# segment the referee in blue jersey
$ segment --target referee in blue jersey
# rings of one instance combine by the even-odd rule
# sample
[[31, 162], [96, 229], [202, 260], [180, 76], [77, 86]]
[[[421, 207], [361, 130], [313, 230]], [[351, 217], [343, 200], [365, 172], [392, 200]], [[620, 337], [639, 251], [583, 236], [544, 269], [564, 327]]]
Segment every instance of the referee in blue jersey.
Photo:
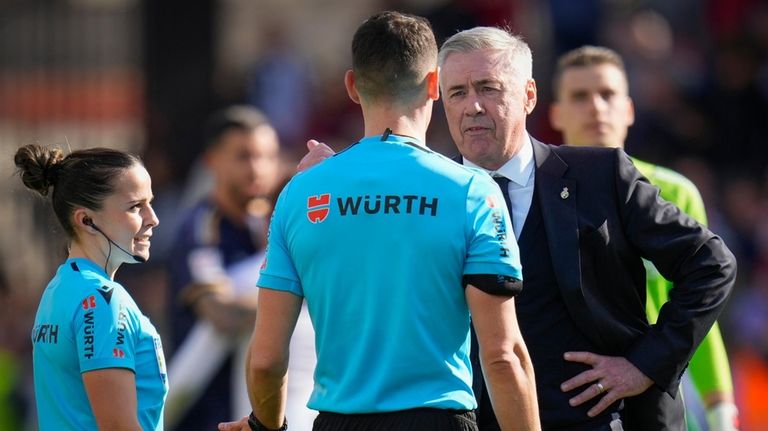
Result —
[[314, 430], [476, 430], [469, 350], [469, 325], [471, 312], [481, 347], [480, 353], [493, 404], [505, 407], [498, 409], [502, 429], [538, 430], [539, 426], [533, 369], [515, 319], [514, 297], [522, 288], [519, 258], [504, 200], [494, 181], [487, 174], [460, 166], [426, 148], [425, 134], [438, 93], [437, 45], [427, 20], [391, 11], [374, 15], [359, 27], [352, 42], [353, 68], [344, 75], [349, 98], [362, 106], [366, 136], [326, 162], [295, 176], [282, 191], [271, 222], [267, 258], [259, 279], [259, 310], [252, 339], [247, 379], [253, 411], [249, 418], [220, 425], [221, 430], [285, 430], [288, 424], [284, 415], [289, 342], [302, 302], [305, 298], [316, 333], [317, 363], [314, 388], [308, 406], [319, 411]]
[[137, 157], [116, 150], [97, 148], [75, 151], [65, 156], [59, 149], [28, 145], [17, 150], [14, 160], [25, 186], [51, 198], [53, 210], [69, 241], [68, 256], [42, 294], [32, 332], [34, 385], [39, 429], [45, 431], [138, 429], [159, 431], [163, 429], [162, 418], [168, 385], [162, 343], [154, 326], [140, 310], [128, 292], [113, 278], [121, 263], [145, 262], [149, 257], [150, 239], [158, 221], [150, 203], [153, 198], [149, 174]]

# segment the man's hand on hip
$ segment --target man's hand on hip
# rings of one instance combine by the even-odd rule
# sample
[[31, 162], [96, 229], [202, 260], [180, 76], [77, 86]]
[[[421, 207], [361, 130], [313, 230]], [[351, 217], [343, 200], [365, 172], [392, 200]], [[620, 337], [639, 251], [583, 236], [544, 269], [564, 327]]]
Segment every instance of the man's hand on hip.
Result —
[[564, 360], [583, 363], [591, 366], [592, 370], [587, 370], [568, 380], [561, 385], [561, 391], [567, 392], [584, 385], [590, 384], [584, 391], [570, 399], [571, 406], [578, 406], [596, 397], [601, 397], [599, 402], [587, 413], [591, 417], [598, 415], [615, 402], [624, 398], [640, 394], [649, 388], [654, 383], [650, 379], [631, 363], [623, 357], [604, 356], [589, 352], [565, 352]]

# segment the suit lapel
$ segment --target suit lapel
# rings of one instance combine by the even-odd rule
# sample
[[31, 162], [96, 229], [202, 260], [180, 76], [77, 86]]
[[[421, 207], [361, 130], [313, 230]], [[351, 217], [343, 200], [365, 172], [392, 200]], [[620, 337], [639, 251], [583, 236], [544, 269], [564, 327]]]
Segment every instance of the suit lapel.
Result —
[[541, 213], [556, 279], [564, 300], [574, 322], [584, 334], [591, 335], [594, 342], [598, 342], [593, 317], [589, 311], [582, 291], [580, 263], [580, 252], [576, 203], [578, 190], [576, 181], [563, 177], [569, 166], [547, 145], [532, 139], [536, 167], [535, 176], [535, 192], [541, 209]]
[[[531, 138], [536, 166], [534, 199], [539, 199], [542, 220], [545, 229], [556, 279], [567, 308], [576, 326], [597, 345], [605, 349], [606, 345], [601, 339], [594, 319], [588, 308], [582, 290], [579, 236], [578, 231], [578, 213], [576, 208], [577, 182], [563, 177], [569, 166], [556, 154], [552, 151], [551, 147]], [[463, 157], [459, 155], [452, 159], [463, 165]], [[563, 193], [567, 187], [567, 194]], [[523, 285], [525, 289], [525, 279]]]
[[564, 179], [563, 175], [569, 166], [547, 146], [533, 139], [534, 159], [536, 164], [535, 179], [536, 194], [540, 204], [542, 217], [547, 235], [548, 243], [553, 262], [556, 266], [556, 275], [558, 283], [564, 291], [570, 291], [578, 288], [580, 280], [578, 246], [578, 227], [576, 211], [574, 205], [576, 197], [576, 185], [572, 180]]
[[[567, 302], [574, 292], [580, 299], [580, 303], [584, 303], [583, 295], [580, 294], [580, 268], [577, 213], [575, 208], [576, 192], [576, 182], [562, 177], [569, 167], [560, 157], [553, 153], [550, 147], [532, 138], [535, 167], [535, 181], [536, 193], [538, 197], [551, 255], [558, 283]], [[463, 157], [459, 155], [453, 158], [458, 164], [463, 164]], [[568, 196], [563, 200], [560, 194], [567, 189]]]

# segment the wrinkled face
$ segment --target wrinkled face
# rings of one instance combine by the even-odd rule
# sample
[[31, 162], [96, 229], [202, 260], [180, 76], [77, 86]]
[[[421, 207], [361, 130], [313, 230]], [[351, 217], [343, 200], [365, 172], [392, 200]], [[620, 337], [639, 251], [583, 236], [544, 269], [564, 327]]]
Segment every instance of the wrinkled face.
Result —
[[451, 135], [463, 157], [489, 170], [498, 169], [518, 152], [525, 139], [525, 123], [527, 115], [534, 109], [536, 101], [536, 86], [533, 80], [519, 77], [505, 54], [501, 51], [488, 49], [464, 53], [455, 52], [448, 55], [441, 69], [441, 85], [444, 107]]
[[632, 102], [628, 95], [628, 85], [625, 76], [619, 68], [611, 64], [603, 64], [594, 66], [572, 67], [564, 70], [560, 80], [557, 97], [550, 110], [550, 118], [553, 128], [562, 132], [564, 143], [568, 145], [583, 146], [623, 147], [629, 126], [634, 123], [634, 110]]
[[[132, 254], [148, 259], [153, 228], [158, 225], [159, 221], [151, 205], [153, 194], [151, 188], [151, 179], [146, 169], [138, 164], [126, 170], [115, 179], [115, 191], [103, 200], [101, 209], [94, 213], [93, 221], [110, 239]], [[137, 263], [132, 257], [113, 247], [110, 253], [110, 261], [114, 263]]]
[[227, 197], [244, 206], [254, 198], [269, 195], [277, 185], [279, 166], [279, 146], [277, 136], [273, 128], [263, 125], [251, 131], [231, 130], [223, 135], [220, 142], [212, 149], [209, 155], [209, 166], [212, 171], [219, 190], [225, 192]]

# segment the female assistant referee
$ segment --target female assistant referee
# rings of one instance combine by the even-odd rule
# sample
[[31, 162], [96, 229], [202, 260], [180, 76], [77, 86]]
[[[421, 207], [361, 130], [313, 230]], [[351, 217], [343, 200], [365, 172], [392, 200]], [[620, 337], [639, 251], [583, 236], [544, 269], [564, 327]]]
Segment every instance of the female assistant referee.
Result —
[[24, 185], [45, 197], [50, 195], [55, 214], [69, 240], [67, 260], [61, 265], [43, 293], [32, 330], [34, 383], [40, 430], [162, 430], [163, 407], [168, 386], [162, 345], [155, 327], [141, 312], [128, 292], [112, 278], [121, 263], [145, 262], [149, 258], [150, 238], [158, 220], [151, 206], [152, 194], [149, 174], [137, 157], [112, 149], [97, 148], [75, 151], [65, 156], [59, 149], [28, 145], [17, 150], [14, 160]]

